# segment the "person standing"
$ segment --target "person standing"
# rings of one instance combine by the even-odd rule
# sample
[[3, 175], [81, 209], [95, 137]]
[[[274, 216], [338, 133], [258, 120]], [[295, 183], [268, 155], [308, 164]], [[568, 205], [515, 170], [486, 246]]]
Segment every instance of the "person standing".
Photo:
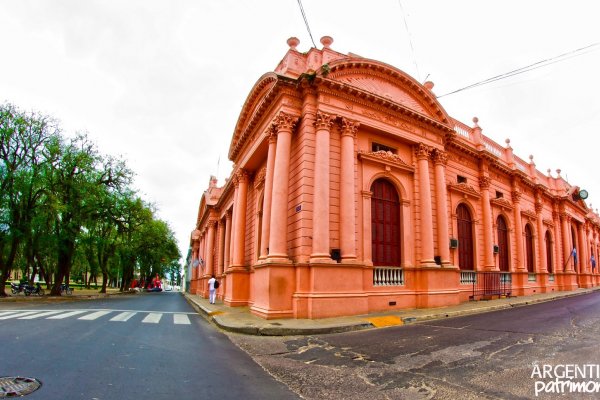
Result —
[[214, 273], [208, 281], [209, 289], [209, 303], [211, 304], [215, 304], [216, 295], [216, 291], [215, 284], [216, 280], [214, 275]]

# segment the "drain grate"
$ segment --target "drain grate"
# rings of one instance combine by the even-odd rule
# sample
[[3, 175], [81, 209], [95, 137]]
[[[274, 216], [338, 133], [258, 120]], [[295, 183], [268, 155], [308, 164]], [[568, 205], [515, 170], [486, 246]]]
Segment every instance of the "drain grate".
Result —
[[0, 377], [0, 398], [15, 397], [27, 395], [35, 391], [41, 387], [41, 382], [33, 378], [23, 377]]

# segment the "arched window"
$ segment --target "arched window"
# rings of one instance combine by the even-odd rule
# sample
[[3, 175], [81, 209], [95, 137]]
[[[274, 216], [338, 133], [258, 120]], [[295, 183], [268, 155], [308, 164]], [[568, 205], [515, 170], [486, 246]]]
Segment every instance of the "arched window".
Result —
[[529, 273], [534, 273], [534, 252], [533, 233], [530, 224], [525, 225], [525, 237], [526, 259], [526, 263], [527, 269]]
[[470, 211], [465, 204], [460, 204], [457, 208], [457, 218], [458, 238], [459, 268], [462, 270], [467, 270], [471, 271], [475, 270], [473, 252], [473, 223]]
[[547, 230], [545, 236], [545, 243], [546, 253], [547, 267], [548, 273], [553, 273], [554, 270], [553, 265], [553, 261], [552, 249], [553, 251], [552, 242], [552, 238], [549, 230]]
[[510, 255], [508, 243], [508, 230], [506, 222], [503, 216], [498, 216], [497, 221], [498, 250], [498, 255], [499, 267], [500, 271], [509, 272], [509, 261]]
[[400, 206], [399, 197], [395, 188], [390, 182], [384, 179], [378, 179], [373, 184], [371, 188], [372, 195], [371, 202], [372, 236], [372, 261], [375, 266], [401, 266], [400, 218]]

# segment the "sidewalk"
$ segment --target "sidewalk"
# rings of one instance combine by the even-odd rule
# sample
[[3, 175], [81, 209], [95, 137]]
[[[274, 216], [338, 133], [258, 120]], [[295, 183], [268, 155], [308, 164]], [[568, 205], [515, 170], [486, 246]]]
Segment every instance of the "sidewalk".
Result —
[[228, 307], [219, 302], [213, 305], [200, 296], [187, 293], [182, 293], [190, 304], [204, 317], [222, 329], [233, 332], [252, 335], [277, 336], [286, 336], [324, 334], [401, 325], [411, 323], [486, 312], [550, 301], [599, 291], [600, 287], [586, 289], [579, 289], [568, 292], [555, 292], [525, 296], [483, 301], [472, 301], [453, 306], [439, 308], [398, 310], [364, 315], [317, 319], [286, 319], [266, 320], [251, 314], [248, 307]]

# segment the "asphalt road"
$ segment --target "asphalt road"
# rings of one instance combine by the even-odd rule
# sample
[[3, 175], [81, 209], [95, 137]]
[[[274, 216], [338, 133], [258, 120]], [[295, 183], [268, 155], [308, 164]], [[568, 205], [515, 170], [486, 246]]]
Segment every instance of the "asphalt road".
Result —
[[42, 387], [25, 398], [29, 399], [124, 399], [144, 398], [157, 399], [298, 399], [296, 395], [270, 376], [246, 354], [229, 341], [227, 337], [196, 314], [180, 294], [166, 292], [117, 297], [100, 300], [33, 304], [29, 302], [0, 304], [0, 340], [2, 344], [0, 376], [21, 376], [35, 378], [42, 382]]
[[[600, 293], [595, 293], [523, 307], [489, 313], [389, 328], [340, 334], [290, 338], [258, 337], [229, 334], [230, 338], [249, 353], [262, 366], [306, 399], [504, 399], [600, 399], [600, 393], [577, 393], [569, 392], [559, 395], [539, 391], [536, 398], [536, 380], [547, 384], [551, 379], [538, 379], [533, 375], [535, 366], [556, 368], [557, 373], [564, 373], [563, 365], [600, 365]], [[594, 376], [591, 380], [600, 383], [600, 376]]]

